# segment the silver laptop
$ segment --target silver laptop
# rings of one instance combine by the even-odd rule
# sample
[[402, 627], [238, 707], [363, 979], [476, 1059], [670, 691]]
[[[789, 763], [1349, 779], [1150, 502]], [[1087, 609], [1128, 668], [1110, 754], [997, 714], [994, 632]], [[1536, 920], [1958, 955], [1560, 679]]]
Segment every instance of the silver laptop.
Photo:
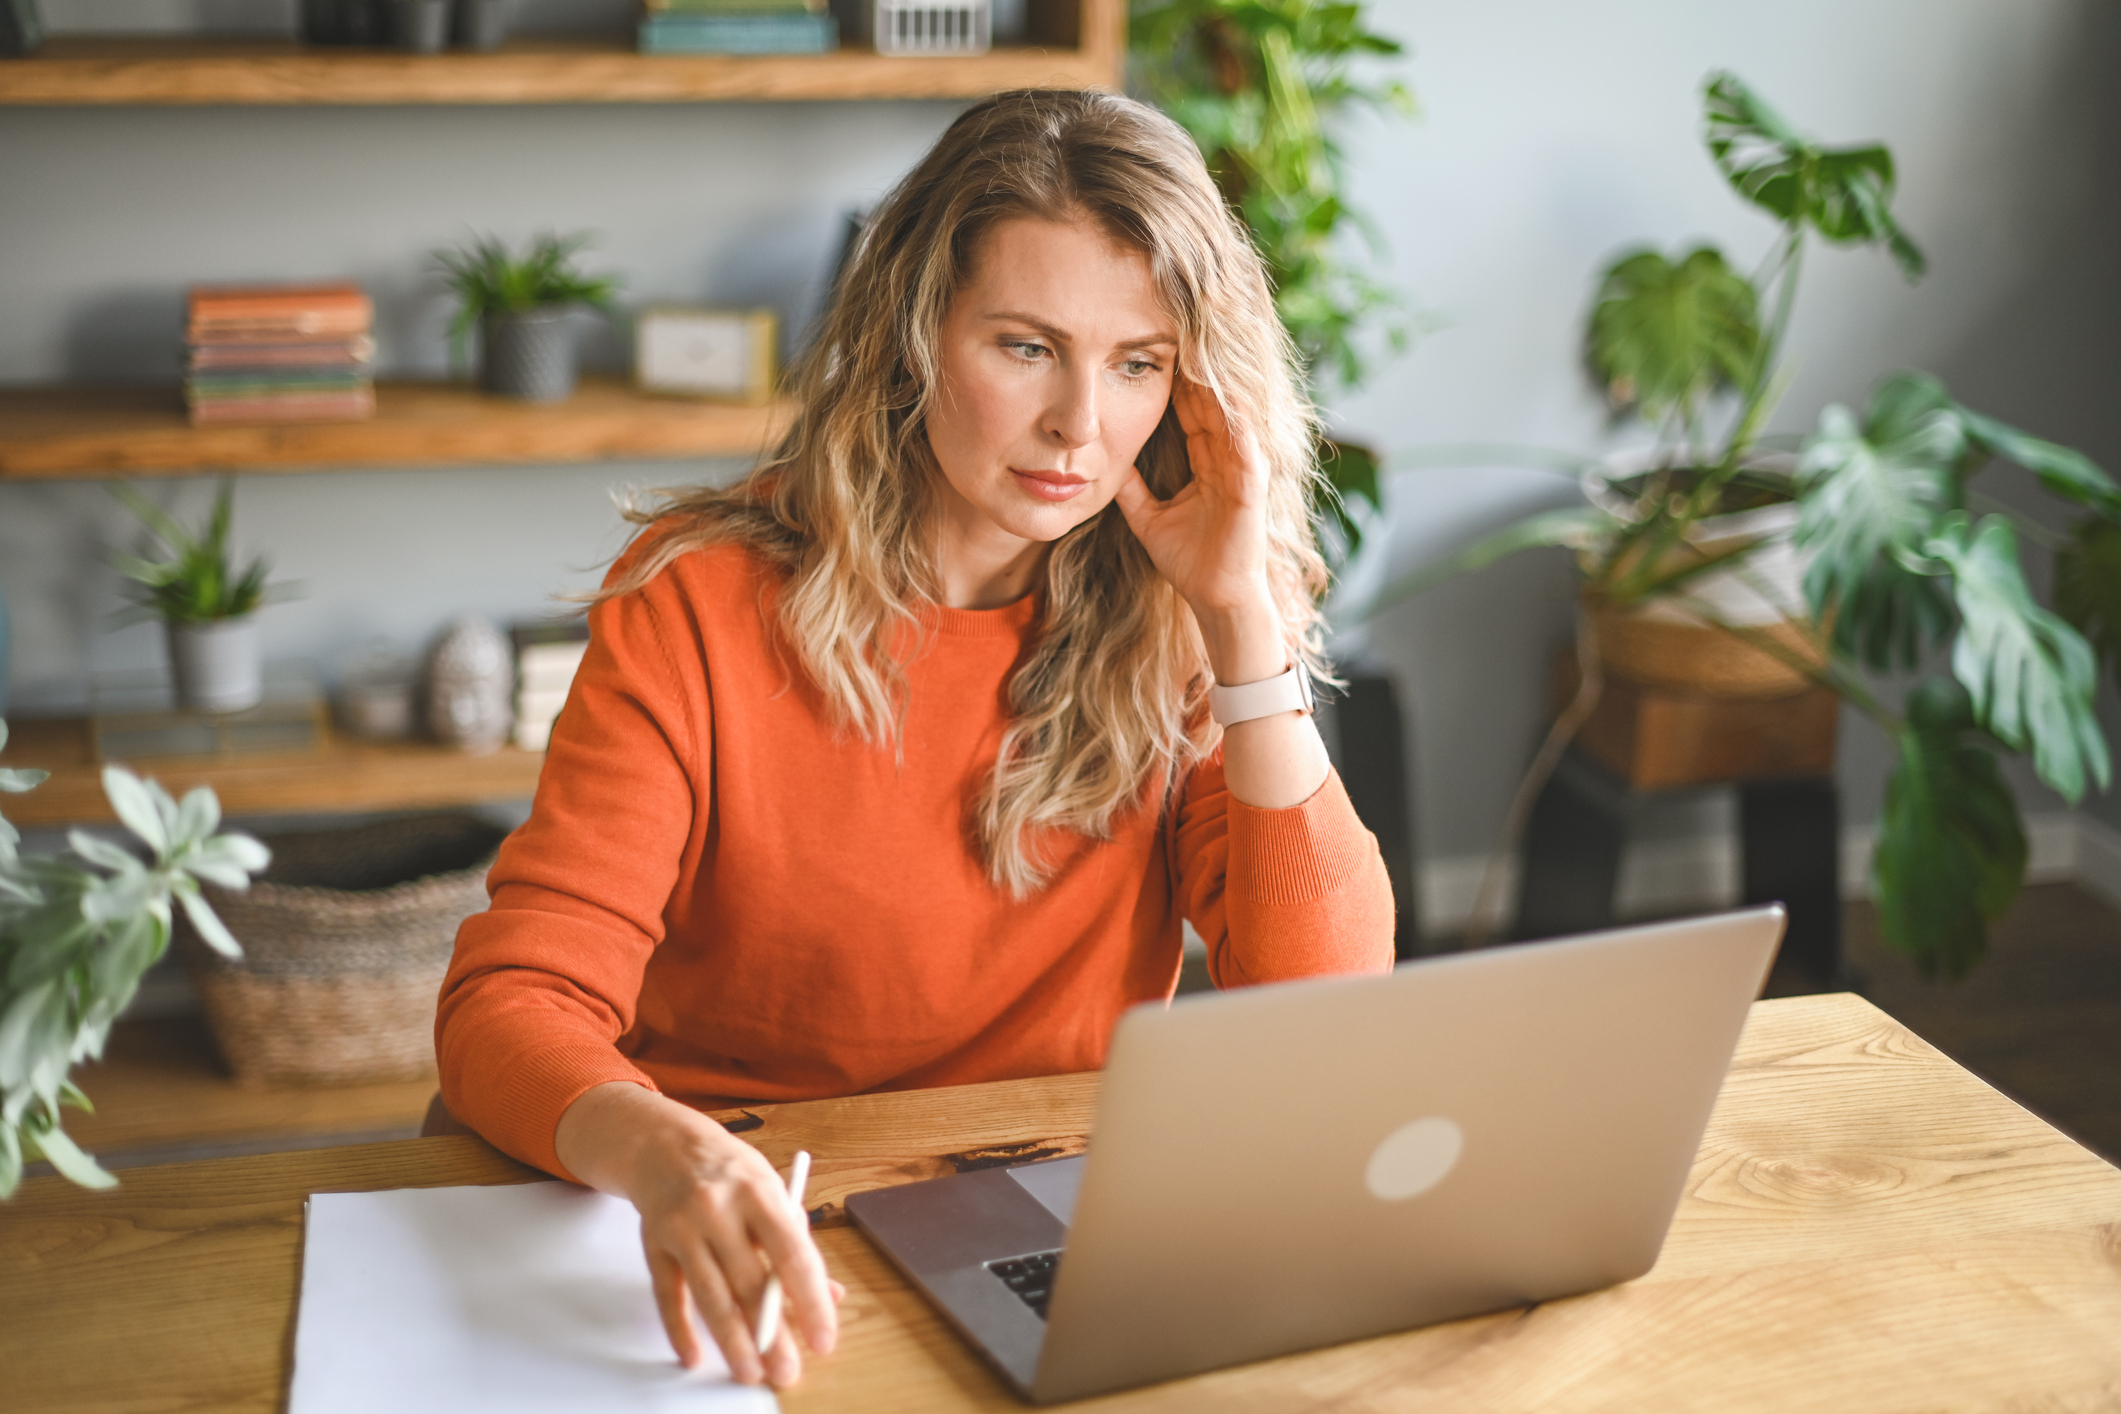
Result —
[[1385, 977], [1312, 979], [1138, 1007], [1116, 1027], [1086, 1156], [982, 1171], [851, 1195], [851, 1216], [1024, 1397], [1045, 1404], [1420, 1325], [1581, 1293], [1642, 1275], [1655, 1263], [1751, 1003], [1760, 991], [1785, 924], [1781, 907], [1767, 908], [1407, 963]]

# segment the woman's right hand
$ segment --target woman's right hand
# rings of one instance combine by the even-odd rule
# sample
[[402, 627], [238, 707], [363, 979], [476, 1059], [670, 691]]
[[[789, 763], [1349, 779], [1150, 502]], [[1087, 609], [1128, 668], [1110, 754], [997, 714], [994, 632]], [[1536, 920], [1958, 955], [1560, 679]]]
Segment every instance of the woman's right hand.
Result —
[[[703, 1358], [694, 1312], [704, 1323], [737, 1381], [787, 1387], [801, 1376], [796, 1334], [815, 1354], [829, 1353], [837, 1334], [836, 1303], [845, 1290], [828, 1278], [803, 1214], [764, 1155], [700, 1113], [631, 1082], [609, 1082], [584, 1093], [563, 1113], [554, 1138], [560, 1160], [573, 1175], [599, 1190], [629, 1199], [640, 1213], [643, 1244], [662, 1321], [681, 1363], [692, 1368]], [[784, 1293], [784, 1333], [761, 1360], [753, 1335], [769, 1272], [779, 1275]]]

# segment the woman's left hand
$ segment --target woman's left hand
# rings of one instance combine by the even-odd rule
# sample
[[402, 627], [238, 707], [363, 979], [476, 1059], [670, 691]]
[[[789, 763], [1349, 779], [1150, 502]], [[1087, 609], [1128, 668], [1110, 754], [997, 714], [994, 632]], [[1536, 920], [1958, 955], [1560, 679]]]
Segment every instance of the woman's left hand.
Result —
[[1211, 391], [1180, 373], [1171, 400], [1184, 434], [1193, 479], [1168, 500], [1158, 500], [1133, 468], [1116, 495], [1124, 517], [1162, 575], [1192, 607], [1205, 628], [1211, 619], [1273, 606], [1266, 572], [1268, 467], [1250, 429], [1232, 426]]

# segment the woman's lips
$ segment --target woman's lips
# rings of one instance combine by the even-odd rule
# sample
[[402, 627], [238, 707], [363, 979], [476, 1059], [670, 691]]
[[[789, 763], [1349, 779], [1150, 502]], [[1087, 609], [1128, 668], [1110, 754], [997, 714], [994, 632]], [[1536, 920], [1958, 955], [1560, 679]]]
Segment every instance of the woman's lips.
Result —
[[1070, 499], [1090, 485], [1088, 480], [1057, 472], [1027, 471], [1012, 468], [1011, 473], [1028, 492], [1039, 499], [1051, 502], [1060, 502]]

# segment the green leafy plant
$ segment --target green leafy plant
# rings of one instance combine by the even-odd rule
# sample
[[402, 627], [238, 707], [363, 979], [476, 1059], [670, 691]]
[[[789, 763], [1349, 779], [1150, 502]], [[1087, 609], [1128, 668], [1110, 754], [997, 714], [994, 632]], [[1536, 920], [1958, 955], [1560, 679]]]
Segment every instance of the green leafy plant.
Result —
[[[1345, 232], [1354, 227], [1379, 246], [1376, 228], [1346, 202], [1341, 154], [1329, 131], [1334, 118], [1358, 108], [1411, 116], [1415, 106], [1401, 82], [1366, 83], [1355, 74], [1358, 59], [1399, 57], [1404, 46], [1365, 27], [1361, 4], [1290, 0], [1135, 0], [1129, 49], [1145, 92], [1194, 137], [1226, 198], [1245, 221], [1272, 275], [1278, 313], [1311, 370], [1353, 388], [1368, 371], [1356, 335], [1364, 324], [1382, 318], [1387, 343], [1402, 348], [1407, 336], [1403, 299], [1347, 257]], [[1341, 499], [1321, 508], [1337, 522], [1350, 551], [1360, 545], [1361, 528], [1344, 503], [1350, 497], [1381, 506], [1378, 460], [1366, 448], [1331, 443], [1322, 450], [1322, 464]]]
[[[1911, 281], [1924, 273], [1924, 257], [1891, 214], [1896, 167], [1884, 146], [1825, 147], [1801, 135], [1734, 75], [1716, 73], [1704, 85], [1705, 146], [1734, 192], [1778, 222], [1778, 233], [1754, 274], [1741, 276], [1715, 247], [1700, 246], [1674, 261], [1649, 248], [1626, 252], [1604, 273], [1586, 331], [1586, 360], [1618, 416], [1642, 418], [1658, 435], [1650, 471], [1625, 476], [1578, 458], [1590, 505], [1528, 518], [1484, 540], [1443, 570], [1478, 567], [1523, 547], [1561, 544], [1578, 551], [1586, 606], [1627, 610], [1661, 599], [1773, 656], [1869, 715], [1898, 745], [1871, 871], [1884, 937], [1929, 973], [1959, 977], [1984, 954], [1987, 928], [2016, 896], [2027, 858], [2021, 818], [1997, 766], [2001, 753], [2029, 755], [2038, 776], [2072, 802], [2111, 779], [2109, 752], [2091, 709], [2100, 653], [2121, 672], [2121, 489], [2082, 454], [2029, 435], [1958, 404], [1934, 376], [1906, 371], [1881, 382], [1861, 416], [1838, 404], [1825, 409], [1789, 471], [1762, 464], [1760, 430], [1787, 380], [1780, 360], [1808, 240], [1881, 248]], [[2037, 602], [2021, 568], [2018, 520], [1969, 484], [1996, 461], [2032, 470], [2048, 491], [2086, 511], [2059, 547], [2055, 608]], [[1807, 560], [1800, 601], [1779, 605], [1805, 641], [1728, 621], [1694, 592], [1707, 574], [1727, 572], [1768, 593], [1750, 566], [1763, 549], [1780, 542]], [[1534, 795], [1599, 693], [1593, 612], [1579, 633], [1584, 686], [1552, 730], [1511, 810], [1505, 846], [1512, 849]], [[1793, 529], [1717, 540], [1702, 531], [1710, 517], [1780, 499], [1797, 503]], [[1921, 673], [1896, 709], [1874, 687], [1874, 675]], [[1440, 576], [1432, 571], [1386, 589], [1370, 610]], [[1945, 669], [1927, 670], [1948, 649]]]
[[112, 485], [112, 494], [136, 514], [172, 557], [157, 561], [115, 552], [111, 557], [113, 565], [131, 582], [124, 587], [134, 606], [118, 614], [115, 622], [126, 623], [158, 618], [171, 623], [201, 623], [240, 617], [287, 593], [286, 586], [267, 584], [268, 565], [260, 556], [238, 571], [229, 559], [228, 542], [232, 513], [233, 481], [224, 478], [205, 530], [197, 534], [188, 531], [164, 510], [123, 482]]
[[534, 237], [523, 255], [517, 258], [498, 237], [474, 235], [466, 246], [434, 253], [460, 303], [451, 327], [452, 351], [459, 364], [465, 360], [470, 331], [488, 314], [525, 313], [536, 309], [579, 304], [611, 312], [620, 281], [614, 276], [585, 276], [574, 267], [574, 256], [591, 242], [589, 236], [543, 233]]
[[[148, 859], [77, 829], [68, 838], [74, 857], [24, 857], [17, 829], [0, 816], [0, 1199], [13, 1194], [26, 1162], [42, 1158], [78, 1185], [107, 1188], [116, 1181], [68, 1137], [61, 1126], [62, 1106], [91, 1110], [87, 1097], [67, 1078], [73, 1065], [100, 1057], [112, 1023], [130, 1001], [144, 972], [165, 953], [170, 937], [174, 902], [209, 946], [234, 959], [242, 950], [201, 895], [201, 881], [240, 890], [270, 861], [266, 848], [246, 835], [218, 832], [220, 809], [212, 790], [198, 787], [177, 803], [158, 784], [106, 765], [102, 784], [114, 812], [150, 853]], [[24, 793], [47, 778], [42, 770], [0, 768], [0, 793]], [[0, 748], [8, 729], [0, 720]]]

